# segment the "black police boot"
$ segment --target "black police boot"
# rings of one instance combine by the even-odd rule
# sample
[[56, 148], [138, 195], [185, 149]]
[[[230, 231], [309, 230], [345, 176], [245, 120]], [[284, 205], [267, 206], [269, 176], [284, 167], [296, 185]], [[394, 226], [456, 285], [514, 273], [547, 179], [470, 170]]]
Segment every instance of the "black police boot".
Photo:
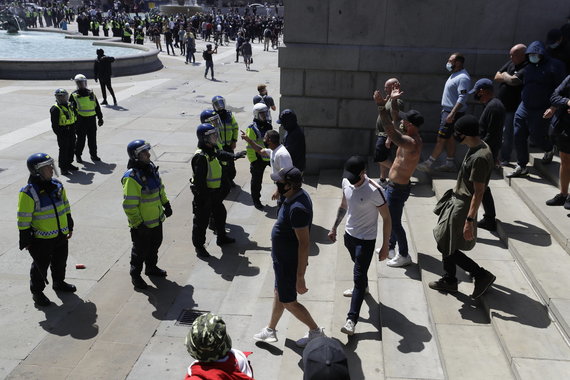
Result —
[[65, 169], [61, 169], [61, 174], [64, 175], [69, 175], [71, 174], [69, 170], [66, 167]]
[[144, 281], [140, 275], [133, 275], [132, 278], [132, 283], [136, 289], [147, 289], [148, 287], [147, 283]]
[[68, 170], [76, 171], [80, 169], [78, 167], [71, 164], [68, 166]]
[[32, 293], [33, 297], [33, 300], [36, 305], [46, 307], [44, 306], [48, 306], [52, 303], [51, 302], [47, 296], [42, 292]]
[[207, 258], [211, 257], [211, 256], [204, 246], [198, 246], [200, 247], [195, 247], [196, 253], [198, 257], [203, 258]]
[[83, 164], [83, 161], [80, 155], [76, 155], [76, 162], [81, 164], [82, 162]]
[[167, 272], [164, 270], [156, 266], [152, 268], [148, 268], [145, 270], [145, 274], [148, 276], [165, 277], [167, 276]]
[[55, 291], [68, 292], [74, 292], [77, 290], [75, 286], [64, 281], [61, 282], [53, 284], [53, 288]]
[[100, 160], [102, 159], [97, 156], [91, 156], [91, 159], [93, 162], [97, 162], [102, 161]]
[[106, 99], [104, 100], [99, 104], [104, 105], [108, 105], [108, 103]]
[[227, 236], [228, 235], [222, 235], [217, 237], [217, 245], [221, 246], [222, 245], [235, 243], [235, 239]]

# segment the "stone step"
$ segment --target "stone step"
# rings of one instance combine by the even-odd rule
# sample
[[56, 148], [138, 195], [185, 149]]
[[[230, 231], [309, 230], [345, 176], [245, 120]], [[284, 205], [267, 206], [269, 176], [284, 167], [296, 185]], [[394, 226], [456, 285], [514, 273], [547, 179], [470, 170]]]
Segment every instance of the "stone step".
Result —
[[[492, 289], [481, 298], [481, 303], [489, 314], [492, 325], [496, 331], [510, 364], [514, 367], [515, 359], [530, 358], [567, 361], [570, 357], [570, 348], [565, 337], [560, 331], [561, 323], [557, 322], [549, 311], [551, 294], [560, 294], [558, 287], [568, 286], [566, 276], [555, 275], [562, 268], [567, 268], [566, 261], [570, 263], [566, 254], [550, 237], [542, 225], [524, 203], [502, 179], [494, 177], [490, 184], [497, 207], [497, 217], [500, 221], [498, 236], [503, 240], [491, 242], [486, 236], [495, 236], [479, 230], [478, 245], [468, 254], [496, 275], [497, 279]], [[487, 257], [479, 258], [477, 254], [479, 250], [488, 248], [487, 243], [502, 246], [505, 242], [514, 260], [494, 260]], [[438, 198], [449, 188], [453, 186], [454, 180], [435, 179], [432, 184]], [[550, 258], [544, 261], [545, 254]], [[558, 310], [564, 312], [564, 306]]]
[[[479, 378], [514, 379], [509, 363], [486, 310], [481, 307], [479, 303], [468, 296], [472, 291], [472, 285], [468, 276], [459, 270], [459, 292], [455, 294], [445, 294], [429, 289], [428, 283], [439, 278], [442, 274], [441, 255], [437, 249], [432, 230], [438, 220], [432, 211], [437, 201], [428, 184], [416, 184], [413, 188], [413, 193], [419, 195], [408, 198], [405, 209], [405, 215], [410, 232], [409, 240], [412, 251], [416, 253], [421, 282], [428, 308], [430, 325], [426, 326], [432, 333], [434, 342], [438, 349], [444, 378], [452, 379]], [[477, 255], [501, 262], [513, 262], [507, 250], [495, 245], [488, 246], [492, 249], [482, 249], [476, 246]], [[491, 240], [490, 234], [484, 237]]]

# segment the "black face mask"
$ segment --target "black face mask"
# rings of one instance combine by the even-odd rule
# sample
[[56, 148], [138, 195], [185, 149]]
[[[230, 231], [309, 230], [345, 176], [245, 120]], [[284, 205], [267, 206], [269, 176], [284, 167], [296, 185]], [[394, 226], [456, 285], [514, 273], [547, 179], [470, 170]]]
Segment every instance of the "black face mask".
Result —
[[280, 195], [284, 196], [286, 192], [287, 192], [291, 189], [285, 189], [286, 183], [277, 182], [276, 185], [277, 185], [277, 189]]
[[480, 101], [481, 97], [479, 94], [475, 94], [474, 97], [474, 98], [476, 101]]
[[266, 148], [268, 148], [269, 144], [266, 142], [264, 142], [265, 149]]
[[454, 133], [454, 135], [453, 136], [455, 140], [459, 143], [460, 143], [464, 140], [466, 136], [461, 134]]

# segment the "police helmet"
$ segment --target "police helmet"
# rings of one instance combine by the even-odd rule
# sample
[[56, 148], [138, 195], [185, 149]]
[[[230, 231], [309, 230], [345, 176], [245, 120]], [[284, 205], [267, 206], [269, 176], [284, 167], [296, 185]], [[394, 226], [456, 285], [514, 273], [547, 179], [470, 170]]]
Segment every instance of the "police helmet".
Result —
[[28, 157], [26, 164], [29, 171], [31, 175], [39, 177], [40, 175], [40, 169], [45, 166], [51, 166], [55, 168], [54, 163], [54, 159], [46, 153], [35, 153]]
[[[217, 131], [215, 127], [211, 124], [207, 123], [201, 123], [197, 128], [197, 134], [199, 145], [206, 143], [211, 143], [209, 144], [213, 145], [216, 143], [217, 139]], [[210, 136], [214, 135], [215, 139], [210, 137]]]
[[65, 89], [61, 88], [57, 88], [54, 93], [56, 100], [59, 104], [66, 104], [68, 101], [68, 97], [69, 97], [68, 93]]
[[78, 74], [74, 77], [74, 81], [77, 82], [86, 82], [87, 80], [86, 76], [82, 74]]
[[212, 99], [212, 105], [215, 111], [218, 111], [225, 110], [225, 99], [221, 96], [214, 96]]
[[258, 103], [254, 105], [253, 110], [253, 115], [254, 119], [259, 120], [265, 121], [267, 118], [268, 109], [270, 109], [263, 103]]
[[127, 151], [129, 158], [134, 160], [138, 160], [138, 155], [142, 152], [146, 150], [150, 150], [151, 149], [151, 145], [147, 142], [145, 140], [139, 139], [130, 142], [127, 147]]

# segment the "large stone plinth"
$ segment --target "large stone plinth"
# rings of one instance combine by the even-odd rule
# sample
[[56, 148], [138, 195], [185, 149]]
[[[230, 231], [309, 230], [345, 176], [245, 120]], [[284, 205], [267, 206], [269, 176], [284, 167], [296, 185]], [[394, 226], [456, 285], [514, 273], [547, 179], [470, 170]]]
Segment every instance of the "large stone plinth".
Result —
[[[423, 112], [426, 122], [423, 131], [425, 141], [433, 139], [439, 122], [441, 92], [448, 74], [444, 67], [450, 54], [458, 50], [466, 56], [465, 66], [474, 80], [484, 77], [492, 78], [499, 67], [508, 60], [508, 50], [516, 43], [529, 43], [534, 40], [544, 40], [548, 31], [563, 24], [569, 7], [565, 0], [529, 1], [508, 0], [500, 2], [486, 0], [474, 2], [446, 0], [285, 0], [285, 47], [280, 49], [279, 64], [281, 71], [281, 108], [295, 108], [307, 136], [308, 171], [336, 167], [352, 154], [373, 154], [376, 108], [371, 99], [374, 89], [382, 89], [386, 79], [395, 76], [400, 79], [408, 106]], [[472, 105], [470, 112], [479, 112], [479, 107]], [[544, 9], [561, 10], [563, 14], [557, 11], [543, 12]]]

